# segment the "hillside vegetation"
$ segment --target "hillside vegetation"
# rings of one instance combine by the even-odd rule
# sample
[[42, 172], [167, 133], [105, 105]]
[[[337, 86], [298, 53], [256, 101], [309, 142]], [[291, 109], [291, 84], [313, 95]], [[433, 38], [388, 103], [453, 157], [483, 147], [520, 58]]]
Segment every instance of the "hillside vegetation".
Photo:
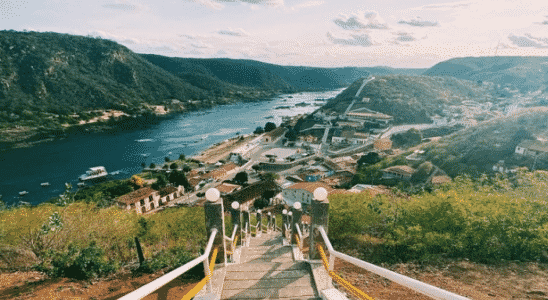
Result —
[[[476, 126], [465, 129], [443, 138], [424, 149], [427, 159], [431, 161], [452, 176], [463, 174], [469, 174], [473, 176], [478, 176], [482, 173], [491, 171], [492, 165], [503, 159], [510, 166], [514, 164], [531, 167], [533, 162], [520, 160], [514, 157], [515, 148], [522, 141], [526, 139], [544, 138], [548, 137], [548, 108], [531, 108], [522, 110], [512, 115], [498, 118], [483, 122]], [[542, 166], [545, 159], [541, 156], [536, 167]]]
[[[487, 89], [475, 82], [447, 77], [419, 76], [393, 75], [375, 76], [375, 79], [367, 83], [357, 99], [367, 98], [371, 100], [367, 103], [357, 102], [353, 108], [364, 107], [393, 116], [396, 123], [430, 123], [430, 116], [435, 115], [442, 105], [457, 105], [466, 100], [473, 100], [479, 102], [493, 101], [494, 97]], [[363, 82], [363, 78], [356, 81], [335, 98], [329, 101], [322, 109], [342, 113], [352, 101]]]
[[468, 57], [464, 58], [456, 58], [441, 62], [429, 69], [425, 71], [423, 75], [434, 76], [450, 76], [462, 79], [478, 81], [487, 81], [502, 85], [509, 84], [522, 91], [531, 91], [546, 88], [548, 81], [548, 57]]

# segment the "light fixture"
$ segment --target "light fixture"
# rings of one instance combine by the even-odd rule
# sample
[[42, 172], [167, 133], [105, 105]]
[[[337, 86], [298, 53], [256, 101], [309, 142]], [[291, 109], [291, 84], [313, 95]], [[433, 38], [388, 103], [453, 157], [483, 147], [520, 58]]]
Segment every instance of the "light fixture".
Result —
[[235, 210], [237, 210], [239, 207], [240, 206], [238, 202], [237, 201], [233, 201], [235, 202], [232, 202], [231, 207]]
[[268, 212], [267, 215], [270, 216], [271, 216], [271, 212]]
[[320, 187], [314, 190], [314, 197], [315, 199], [320, 201], [324, 201], [327, 199], [328, 195], [327, 189]]
[[286, 215], [288, 213], [287, 209], [283, 209], [282, 214]]
[[207, 190], [205, 194], [207, 200], [211, 202], [216, 202], [220, 197], [220, 192], [215, 188], [211, 188]]
[[260, 214], [262, 211], [261, 209], [258, 209], [257, 212], [258, 213]]
[[292, 211], [288, 212], [288, 216], [292, 216], [292, 212], [290, 212]]
[[299, 202], [295, 202], [293, 206], [296, 210], [300, 210], [302, 207], [301, 203]]

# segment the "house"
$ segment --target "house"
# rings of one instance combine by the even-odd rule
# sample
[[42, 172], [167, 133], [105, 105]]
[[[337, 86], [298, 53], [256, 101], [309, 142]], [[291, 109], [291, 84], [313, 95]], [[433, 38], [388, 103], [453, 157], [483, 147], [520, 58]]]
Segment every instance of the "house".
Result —
[[369, 123], [374, 123], [386, 125], [392, 121], [393, 121], [393, 117], [392, 116], [377, 112], [375, 112], [365, 108], [364, 108], [356, 110], [346, 113], [347, 117], [352, 120], [362, 120]]
[[160, 197], [160, 205], [168, 203], [171, 201], [175, 200], [175, 199], [184, 195], [184, 187], [182, 186], [175, 187], [171, 186], [166, 186], [168, 187], [165, 187], [159, 191]]
[[223, 198], [225, 207], [230, 207], [232, 202], [237, 201], [243, 209], [247, 209], [252, 206], [254, 201], [262, 197], [267, 191], [275, 196], [281, 193], [282, 189], [275, 181], [269, 180], [265, 180], [252, 184], [245, 188], [236, 191], [231, 194], [227, 195]]
[[292, 185], [287, 188], [282, 192], [282, 196], [286, 204], [291, 205], [296, 202], [300, 202], [302, 204], [310, 205], [313, 198], [313, 194], [315, 189], [321, 187], [325, 188], [329, 192], [335, 190], [328, 185], [322, 182], [301, 182]]
[[339, 144], [343, 143], [352, 144], [363, 144], [367, 143], [369, 135], [367, 133], [357, 132], [353, 130], [343, 130], [337, 129], [334, 133], [332, 139], [332, 144]]
[[400, 165], [396, 166], [392, 166], [382, 170], [383, 174], [381, 179], [402, 179], [406, 180], [410, 179], [412, 175], [416, 172], [415, 169], [405, 165]]
[[414, 152], [406, 157], [407, 160], [410, 161], [421, 161], [425, 160], [424, 156], [423, 155], [425, 151], [423, 150], [414, 150]]
[[194, 176], [196, 177], [191, 177], [187, 179], [189, 183], [189, 184], [192, 188], [192, 190], [196, 191], [200, 189], [200, 185], [201, 185], [206, 183], [204, 179], [200, 176]]
[[342, 170], [344, 171], [339, 171], [334, 173], [333, 175], [322, 178], [321, 181], [322, 182], [330, 186], [340, 186], [345, 184], [351, 182], [354, 175], [353, 173], [347, 170]]
[[500, 160], [499, 162], [494, 165], [493, 166], [493, 171], [503, 173], [514, 173], [517, 171], [517, 167], [515, 166], [514, 166], [510, 168], [507, 167], [504, 160]]
[[225, 183], [221, 183], [221, 184], [215, 187], [221, 194], [221, 196], [224, 196], [232, 193], [242, 188], [242, 186], [235, 184]]
[[358, 193], [367, 192], [373, 197], [379, 194], [389, 194], [390, 190], [384, 186], [371, 185], [363, 184], [358, 184], [354, 186], [348, 191], [355, 193]]
[[228, 176], [236, 172], [239, 168], [236, 164], [235, 164], [231, 162], [226, 164], [225, 164], [216, 169], [213, 170], [203, 175], [204, 180], [205, 179], [210, 178], [214, 180], [219, 180], [217, 181], [223, 180]]
[[284, 127], [279, 127], [275, 129], [264, 134], [263, 137], [263, 142], [268, 143], [274, 142], [279, 138], [286, 132], [286, 128]]
[[135, 209], [138, 214], [144, 213], [160, 206], [159, 201], [161, 197], [159, 192], [149, 187], [143, 187], [139, 189], [125, 195], [118, 197], [116, 201], [120, 207], [124, 209], [129, 210]]
[[531, 157], [535, 157], [541, 154], [545, 154], [548, 153], [548, 144], [544, 142], [542, 142], [538, 140], [523, 140], [516, 148], [515, 153], [525, 156]]

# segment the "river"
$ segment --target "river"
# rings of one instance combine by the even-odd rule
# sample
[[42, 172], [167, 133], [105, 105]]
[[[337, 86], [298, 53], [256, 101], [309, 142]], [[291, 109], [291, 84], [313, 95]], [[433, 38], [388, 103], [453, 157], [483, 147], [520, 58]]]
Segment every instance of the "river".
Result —
[[[29, 148], [14, 149], [0, 153], [0, 193], [4, 202], [11, 204], [21, 201], [38, 204], [64, 192], [65, 183], [69, 183], [76, 187], [79, 176], [91, 167], [104, 166], [109, 173], [118, 172], [113, 178], [117, 179], [128, 178], [133, 174], [141, 172], [141, 163], [163, 163], [165, 157], [176, 160], [183, 152], [187, 157], [193, 156], [214, 144], [239, 134], [248, 134], [253, 132], [257, 126], [263, 126], [270, 121], [280, 126], [282, 117], [314, 112], [319, 106], [294, 107], [296, 103], [304, 102], [314, 104], [317, 98], [328, 99], [336, 96], [342, 89], [333, 91], [319, 92], [306, 92], [294, 94], [281, 95], [262, 102], [225, 105], [202, 111], [189, 113], [165, 120], [146, 129], [113, 133], [100, 133], [78, 136], [42, 144]], [[279, 106], [291, 106], [291, 109], [275, 109]], [[19, 191], [28, 191], [27, 195], [19, 196]], [[49, 182], [50, 186], [42, 187], [42, 182]]]

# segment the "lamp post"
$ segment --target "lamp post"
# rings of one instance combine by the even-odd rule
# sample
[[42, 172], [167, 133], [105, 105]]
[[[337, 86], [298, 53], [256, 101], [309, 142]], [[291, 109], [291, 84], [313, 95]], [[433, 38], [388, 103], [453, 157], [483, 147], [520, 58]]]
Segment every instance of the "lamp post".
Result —
[[295, 202], [292, 208], [291, 209], [292, 216], [291, 225], [291, 242], [292, 244], [297, 243], [296, 237], [294, 236], [298, 233], [297, 232], [296, 226], [300, 223], [300, 221], [302, 214], [302, 206], [300, 202]]
[[288, 213], [286, 209], [283, 209], [282, 214], [282, 235], [285, 239], [286, 235], [286, 230], [287, 220], [288, 218], [287, 213]]
[[[232, 225], [233, 225], [232, 230], [232, 232], [237, 225], [241, 232], [241, 217], [240, 206], [238, 202], [237, 201], [233, 201], [231, 205], [232, 211], [231, 209]], [[240, 241], [240, 245], [242, 243], [241, 239]]]
[[312, 211], [312, 222], [309, 234], [310, 255], [309, 258], [312, 259], [317, 259], [317, 252], [315, 248], [316, 240], [320, 235], [319, 230], [318, 232], [317, 227], [322, 226], [327, 234], [328, 230], [328, 214], [329, 208], [328, 193], [326, 189], [319, 187], [314, 192], [314, 198], [311, 209]]
[[[210, 237], [212, 229], [217, 229], [217, 234], [214, 240], [213, 248], [218, 247], [222, 245], [222, 250], [225, 267], [227, 262], [227, 257], [225, 239], [225, 231], [224, 214], [223, 201], [219, 201], [220, 199], [220, 193], [216, 188], [211, 188], [206, 191], [205, 196], [207, 200], [204, 206], [205, 218], [207, 237]], [[205, 274], [209, 274], [209, 263], [207, 258], [204, 262], [204, 268]], [[211, 291], [211, 284], [212, 283], [208, 282], [208, 290]]]

